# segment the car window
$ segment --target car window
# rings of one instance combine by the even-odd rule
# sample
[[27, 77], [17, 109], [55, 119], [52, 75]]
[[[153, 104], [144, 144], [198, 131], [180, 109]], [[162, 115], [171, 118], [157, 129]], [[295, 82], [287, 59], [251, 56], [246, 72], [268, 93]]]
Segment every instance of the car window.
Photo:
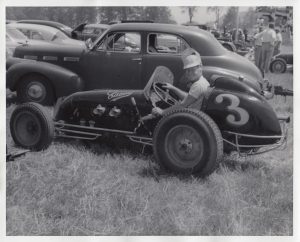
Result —
[[140, 34], [136, 33], [125, 33], [121, 32], [123, 33], [114, 33], [107, 36], [105, 40], [99, 45], [98, 49], [105, 49], [109, 51], [118, 52], [133, 52], [137, 53], [140, 52], [141, 46], [141, 38]]
[[94, 33], [98, 35], [104, 32], [105, 30], [105, 28], [95, 28], [94, 31]]
[[61, 31], [57, 31], [55, 35], [56, 37], [56, 39], [63, 40], [68, 39], [68, 36]]
[[26, 40], [27, 38], [23, 33], [16, 29], [8, 28], [6, 30], [9, 35], [14, 39], [21, 40]]
[[89, 27], [85, 27], [82, 32], [84, 34], [93, 34], [94, 30], [94, 28]]
[[152, 33], [148, 35], [147, 47], [147, 51], [150, 53], [162, 53], [179, 54], [189, 47], [187, 43], [181, 38], [175, 35], [168, 34]]
[[37, 31], [32, 31], [32, 36], [31, 34], [32, 39], [37, 40], [44, 40], [44, 39], [41, 33]]
[[26, 29], [22, 29], [18, 28], [18, 30], [22, 32], [27, 38], [30, 38], [30, 30]]

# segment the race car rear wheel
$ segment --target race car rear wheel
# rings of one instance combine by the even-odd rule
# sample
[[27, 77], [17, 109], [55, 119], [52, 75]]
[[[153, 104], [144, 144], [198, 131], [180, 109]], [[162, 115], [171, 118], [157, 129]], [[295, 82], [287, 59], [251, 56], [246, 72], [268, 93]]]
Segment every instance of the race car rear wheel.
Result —
[[283, 59], [276, 59], [271, 62], [270, 67], [271, 72], [276, 73], [284, 73], [286, 71], [287, 65], [285, 60]]
[[34, 102], [39, 103], [43, 105], [52, 105], [54, 102], [54, 91], [52, 86], [48, 80], [44, 76], [36, 74], [32, 74], [25, 77], [21, 80], [17, 87], [17, 96], [19, 100], [21, 103], [28, 102]]
[[11, 135], [15, 143], [20, 146], [24, 148], [39, 151], [47, 148], [51, 143], [53, 139], [54, 131], [54, 126], [49, 113], [40, 105], [36, 103], [25, 103], [16, 107], [11, 116], [10, 123], [10, 127]]
[[178, 173], [187, 173], [198, 174], [202, 176], [206, 176], [213, 172], [221, 160], [223, 153], [223, 140], [219, 129], [213, 120], [203, 112], [192, 109], [181, 108], [172, 110], [161, 119], [155, 129], [153, 137], [154, 154], [159, 163], [165, 168]]

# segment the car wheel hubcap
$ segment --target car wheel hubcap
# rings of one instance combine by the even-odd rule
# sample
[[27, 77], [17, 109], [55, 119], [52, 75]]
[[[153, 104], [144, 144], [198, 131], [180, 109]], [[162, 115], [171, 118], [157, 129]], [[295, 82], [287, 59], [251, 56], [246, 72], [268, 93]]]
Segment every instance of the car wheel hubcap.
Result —
[[30, 99], [35, 100], [40, 100], [44, 98], [46, 94], [45, 88], [41, 83], [35, 82], [33, 83], [31, 83], [28, 87], [28, 89], [27, 94]]
[[187, 153], [191, 152], [193, 148], [193, 144], [192, 141], [186, 138], [185, 138], [179, 142], [179, 150], [181, 150], [186, 153]]
[[197, 130], [187, 125], [179, 125], [174, 127], [167, 133], [165, 141], [165, 149], [168, 155], [174, 164], [183, 168], [192, 168], [196, 166], [203, 157], [204, 143], [202, 138]]
[[276, 63], [275, 66], [275, 68], [274, 68], [276, 72], [281, 72], [282, 71], [284, 67], [283, 67], [282, 63]]

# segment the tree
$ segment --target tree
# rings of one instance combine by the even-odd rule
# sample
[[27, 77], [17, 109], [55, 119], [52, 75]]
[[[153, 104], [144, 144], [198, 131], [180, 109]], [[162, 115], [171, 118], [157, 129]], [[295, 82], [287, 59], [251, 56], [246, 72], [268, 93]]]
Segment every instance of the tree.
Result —
[[224, 17], [222, 26], [225, 27], [226, 25], [227, 29], [234, 28], [236, 26], [238, 13], [238, 7], [231, 7], [229, 8], [228, 8], [227, 12]]
[[49, 20], [59, 22], [67, 25], [71, 27], [74, 27], [81, 23], [85, 22], [92, 23], [96, 23], [100, 21], [104, 23], [108, 23], [112, 21], [125, 20], [154, 20], [155, 22], [168, 23], [174, 22], [171, 18], [171, 13], [169, 7], [7, 7], [6, 12], [7, 20], [35, 19], [44, 20]]
[[216, 7], [207, 7], [207, 12], [210, 13], [208, 12], [213, 12], [215, 15], [216, 17], [217, 29], [220, 25], [220, 16], [222, 12], [222, 7], [214, 6]]
[[189, 22], [192, 23], [192, 18], [193, 18], [195, 13], [197, 12], [198, 8], [199, 7], [194, 6], [190, 6], [188, 7], [180, 7], [182, 8], [182, 12], [188, 12], [189, 16]]
[[246, 13], [245, 12], [245, 16], [241, 19], [241, 25], [243, 28], [250, 29], [256, 24], [256, 13], [254, 9], [255, 8], [250, 7]]

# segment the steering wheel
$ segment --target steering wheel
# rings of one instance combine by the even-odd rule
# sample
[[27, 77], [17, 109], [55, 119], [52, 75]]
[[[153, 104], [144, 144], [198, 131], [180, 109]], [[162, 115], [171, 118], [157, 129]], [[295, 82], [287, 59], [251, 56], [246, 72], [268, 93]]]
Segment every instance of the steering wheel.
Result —
[[163, 83], [158, 82], [154, 82], [153, 85], [153, 89], [155, 93], [156, 93], [159, 98], [167, 104], [171, 106], [172, 106], [179, 103], [179, 101], [170, 95], [169, 90], [167, 89], [162, 88]]

